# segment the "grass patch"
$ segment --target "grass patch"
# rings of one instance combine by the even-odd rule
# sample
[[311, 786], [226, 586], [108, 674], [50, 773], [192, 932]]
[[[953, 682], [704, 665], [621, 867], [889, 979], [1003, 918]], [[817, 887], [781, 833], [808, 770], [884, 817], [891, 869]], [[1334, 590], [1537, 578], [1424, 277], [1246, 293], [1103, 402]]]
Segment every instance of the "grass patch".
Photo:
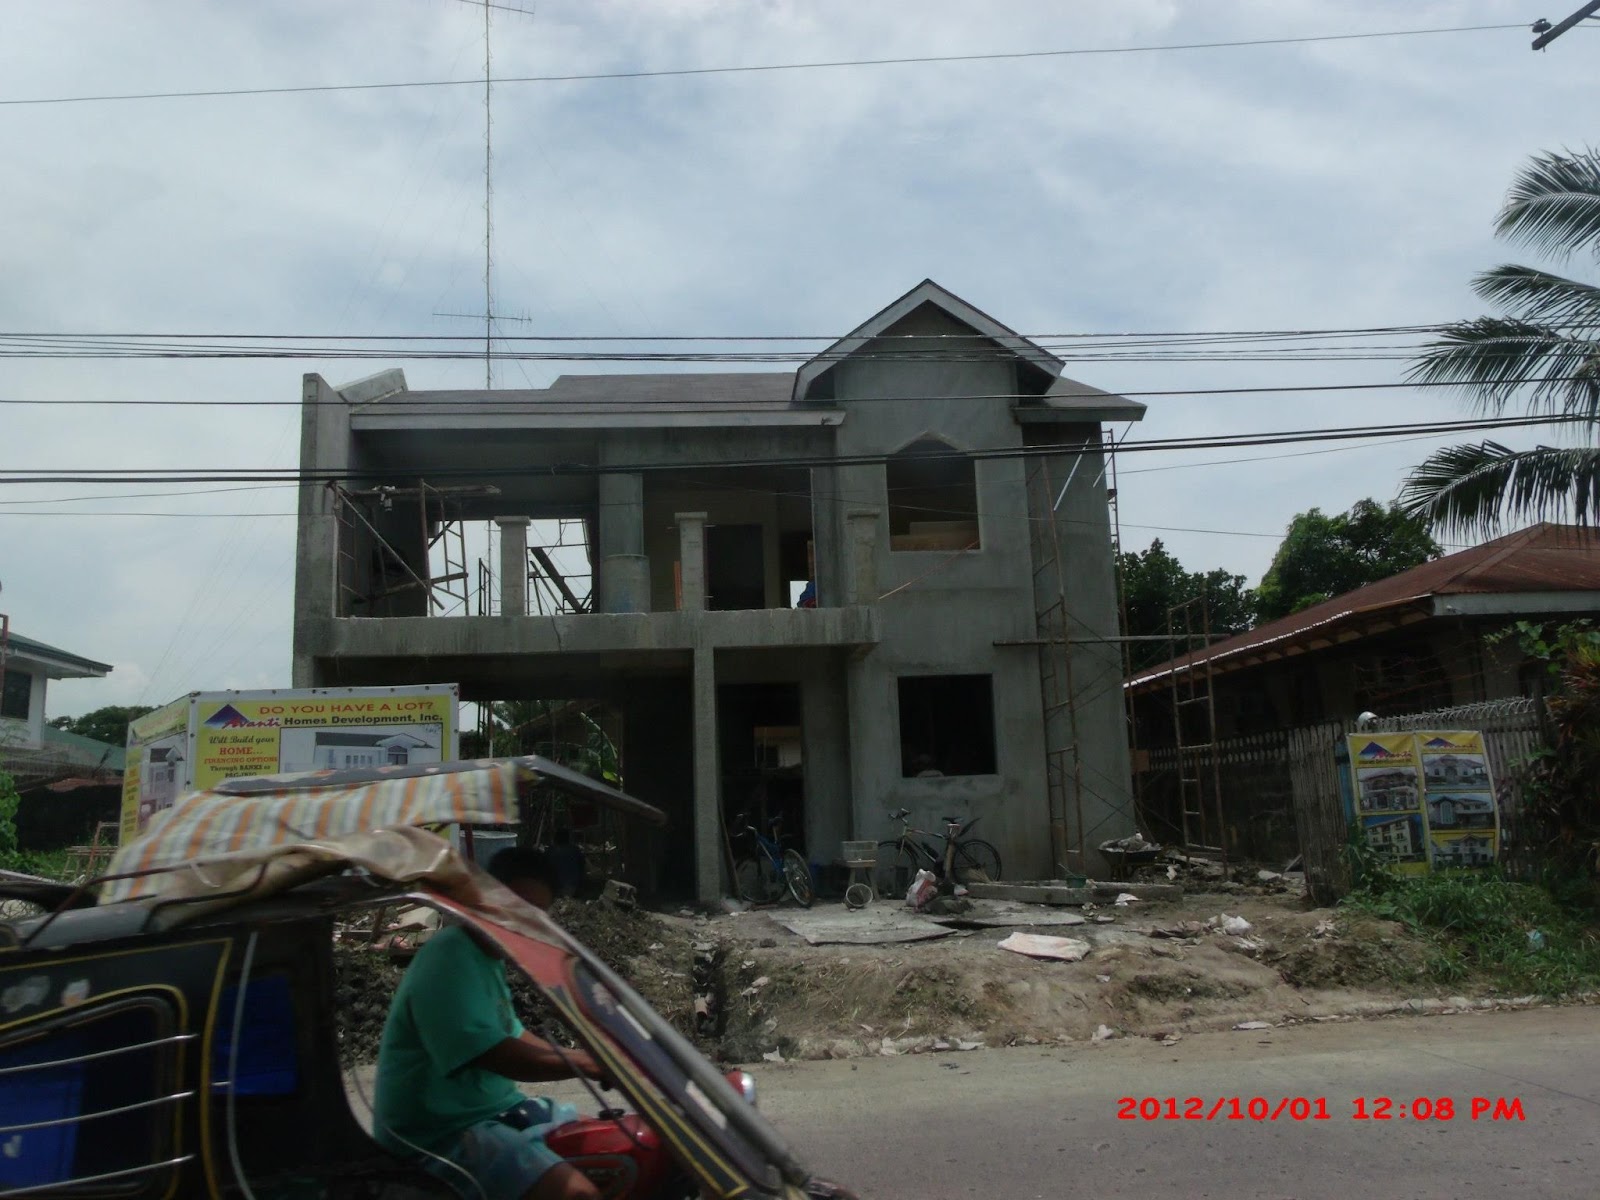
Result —
[[1582, 898], [1584, 889], [1515, 882], [1493, 872], [1461, 870], [1408, 878], [1368, 875], [1362, 887], [1341, 902], [1345, 908], [1371, 917], [1399, 922], [1426, 942], [1431, 950], [1420, 967], [1419, 976], [1437, 984], [1458, 984], [1476, 978], [1501, 991], [1555, 997], [1600, 987], [1600, 934], [1594, 909]]
[[69, 852], [65, 849], [50, 851], [34, 851], [18, 850], [5, 854], [0, 854], [0, 869], [8, 870], [56, 880], [66, 880]]

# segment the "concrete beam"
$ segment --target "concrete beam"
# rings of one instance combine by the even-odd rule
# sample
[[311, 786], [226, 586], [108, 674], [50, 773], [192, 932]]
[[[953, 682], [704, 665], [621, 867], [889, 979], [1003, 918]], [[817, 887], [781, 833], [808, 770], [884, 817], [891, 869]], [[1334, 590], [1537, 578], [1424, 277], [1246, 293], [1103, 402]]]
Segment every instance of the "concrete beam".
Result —
[[301, 623], [297, 651], [321, 658], [391, 658], [418, 661], [429, 658], [688, 651], [701, 643], [719, 649], [873, 647], [881, 638], [881, 613], [869, 607], [807, 610], [783, 609], [695, 613], [671, 612], [640, 614], [567, 614], [515, 617], [447, 617], [319, 618]]

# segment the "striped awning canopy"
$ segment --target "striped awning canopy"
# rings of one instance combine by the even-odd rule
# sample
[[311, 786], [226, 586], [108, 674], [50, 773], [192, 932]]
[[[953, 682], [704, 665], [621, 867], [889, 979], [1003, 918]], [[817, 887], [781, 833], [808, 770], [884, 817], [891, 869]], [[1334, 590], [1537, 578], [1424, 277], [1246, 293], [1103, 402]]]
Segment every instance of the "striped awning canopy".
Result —
[[120, 847], [107, 874], [111, 877], [99, 892], [101, 904], [160, 894], [163, 880], [176, 868], [213, 863], [290, 844], [328, 841], [384, 828], [458, 824], [510, 824], [518, 821], [518, 789], [521, 784], [548, 783], [660, 824], [666, 819], [659, 810], [549, 761], [531, 757], [314, 772], [227, 781], [210, 790], [189, 794], [153, 818], [143, 835]]

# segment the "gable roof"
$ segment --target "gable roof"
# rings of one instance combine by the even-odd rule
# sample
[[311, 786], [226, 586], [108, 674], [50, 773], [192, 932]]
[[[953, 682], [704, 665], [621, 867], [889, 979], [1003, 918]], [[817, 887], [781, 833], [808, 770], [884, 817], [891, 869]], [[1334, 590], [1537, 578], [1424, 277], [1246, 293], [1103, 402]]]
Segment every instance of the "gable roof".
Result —
[[1178, 657], [1134, 675], [1125, 687], [1141, 691], [1171, 676], [1208, 663], [1218, 673], [1360, 637], [1359, 628], [1375, 618], [1396, 617], [1405, 609], [1415, 609], [1413, 620], [1432, 615], [1434, 597], [1600, 591], [1600, 530], [1542, 523], [1419, 566], [1232, 637], [1200, 651]]
[[793, 397], [796, 402], [804, 401], [812, 385], [841, 359], [860, 349], [924, 304], [932, 304], [957, 321], [1030, 363], [1051, 378], [1057, 377], [1063, 362], [1039, 346], [929, 279], [924, 280], [804, 364], [794, 376]]

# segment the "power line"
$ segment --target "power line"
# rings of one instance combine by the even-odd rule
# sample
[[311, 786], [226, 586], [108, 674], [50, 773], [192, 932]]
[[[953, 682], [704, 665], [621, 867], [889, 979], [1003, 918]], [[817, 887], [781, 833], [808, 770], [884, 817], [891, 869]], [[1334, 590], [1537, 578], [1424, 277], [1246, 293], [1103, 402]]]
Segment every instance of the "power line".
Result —
[[[55, 483], [172, 483], [293, 482], [306, 485], [354, 480], [486, 478], [582, 477], [624, 473], [656, 474], [714, 470], [762, 470], [883, 465], [900, 456], [889, 452], [851, 455], [818, 455], [691, 462], [521, 464], [513, 467], [431, 467], [419, 464], [403, 468], [371, 468], [360, 471], [308, 471], [297, 468], [237, 468], [227, 471], [202, 468], [0, 468], [0, 485]], [[1589, 419], [1579, 414], [1478, 419], [1441, 422], [1319, 428], [1272, 432], [1157, 439], [1118, 443], [1118, 454], [1228, 448], [1480, 432], [1544, 425], [1587, 424]], [[917, 456], [924, 461], [951, 460], [995, 461], [1101, 453], [1110, 447], [1097, 441], [930, 452]]]
[[[493, 80], [497, 85], [610, 81], [971, 62], [994, 62], [1052, 58], [1264, 47], [1526, 29], [1525, 23], [1514, 23], [1377, 31], [1357, 33], [1114, 47], [1096, 47], [949, 55], [934, 55], [767, 64], [500, 77]], [[104, 94], [0, 99], [0, 106], [24, 106], [329, 93], [448, 87], [483, 87], [485, 78], [457, 80], [429, 80]]]
[[[1091, 389], [1079, 394], [1063, 393], [1055, 397], [1060, 400], [1108, 398], [1159, 398], [1375, 391], [1462, 387], [1458, 382], [1421, 380], [1403, 382], [1128, 390], [1112, 393]], [[384, 398], [377, 407], [363, 406], [363, 411], [416, 416], [522, 416], [547, 411], [547, 401], [518, 401], [505, 392], [482, 393], [496, 398], [485, 403], [402, 398], [408, 395], [426, 397], [428, 392], [400, 393]], [[61, 398], [0, 397], [0, 405], [146, 407], [296, 407], [325, 405], [356, 409], [347, 401], [189, 399]], [[1042, 398], [1036, 393], [971, 393], [957, 397], [895, 396], [895, 401], [946, 400], [1036, 402]], [[624, 412], [682, 411], [685, 401], [632, 401]], [[1579, 381], [1587, 376], [1529, 377], [1498, 381], [1498, 386]], [[733, 401], [708, 407], [705, 401], [694, 401], [693, 412], [714, 413], [718, 407], [742, 412], [743, 402]], [[570, 405], [597, 407], [593, 401], [576, 400], [559, 402]], [[872, 403], [872, 399], [858, 398], [854, 402]], [[833, 410], [819, 407], [818, 413]]]

